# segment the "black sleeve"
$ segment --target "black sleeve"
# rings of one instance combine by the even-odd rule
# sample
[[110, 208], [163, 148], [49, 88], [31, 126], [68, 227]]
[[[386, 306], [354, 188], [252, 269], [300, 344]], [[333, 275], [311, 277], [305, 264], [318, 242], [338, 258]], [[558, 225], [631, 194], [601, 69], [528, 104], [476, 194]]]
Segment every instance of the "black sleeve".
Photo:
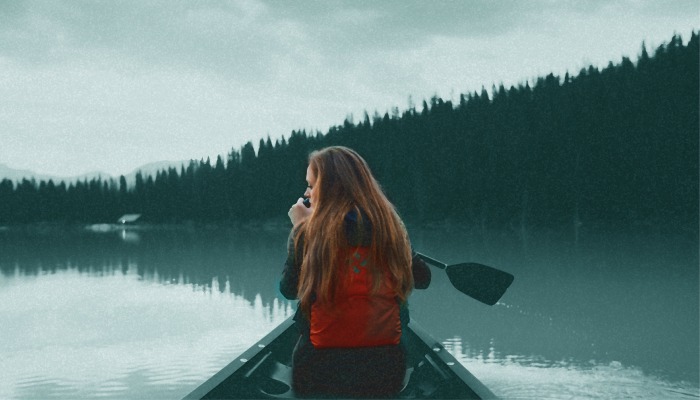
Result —
[[299, 245], [295, 249], [294, 242], [294, 238], [296, 231], [293, 229], [290, 233], [287, 246], [287, 258], [284, 264], [284, 267], [280, 281], [279, 288], [282, 295], [289, 300], [293, 300], [297, 299], [297, 293], [301, 263], [301, 258], [296, 256], [297, 254], [301, 255], [301, 249], [303, 249], [303, 237], [300, 238]]
[[414, 288], [419, 289], [426, 289], [429, 285], [431, 281], [431, 273], [430, 269], [424, 261], [413, 252], [412, 265], [412, 269], [414, 280]]

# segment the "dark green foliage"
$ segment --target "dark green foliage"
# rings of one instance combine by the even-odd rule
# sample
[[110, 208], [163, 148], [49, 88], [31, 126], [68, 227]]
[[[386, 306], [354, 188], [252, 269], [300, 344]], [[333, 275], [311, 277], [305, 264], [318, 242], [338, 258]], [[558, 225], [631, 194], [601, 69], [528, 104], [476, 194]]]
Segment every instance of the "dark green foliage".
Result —
[[250, 141], [225, 159], [194, 161], [180, 169], [163, 170], [154, 177], [137, 175], [135, 186], [129, 189], [123, 176], [118, 182], [94, 180], [69, 185], [25, 180], [16, 184], [7, 180], [0, 182], [0, 225], [49, 221], [90, 223], [112, 222], [125, 213], [142, 213], [144, 220], [155, 222], [239, 222], [284, 219], [289, 206], [304, 192], [307, 153], [329, 145], [348, 145], [364, 156], [401, 214], [409, 221], [422, 222], [455, 219], [485, 226], [555, 226], [583, 222], [625, 224], [642, 222], [680, 224], [695, 230], [698, 222], [698, 36], [695, 32], [685, 46], [678, 35], [649, 55], [643, 45], [637, 65], [626, 58], [601, 70], [591, 67], [581, 70], [577, 76], [544, 76], [533, 83], [507, 88], [502, 86], [461, 95], [457, 105], [436, 97], [424, 102], [419, 113], [412, 104], [402, 113], [365, 115], [357, 125], [350, 119], [323, 134], [293, 131], [287, 140], [260, 139], [257, 152]]

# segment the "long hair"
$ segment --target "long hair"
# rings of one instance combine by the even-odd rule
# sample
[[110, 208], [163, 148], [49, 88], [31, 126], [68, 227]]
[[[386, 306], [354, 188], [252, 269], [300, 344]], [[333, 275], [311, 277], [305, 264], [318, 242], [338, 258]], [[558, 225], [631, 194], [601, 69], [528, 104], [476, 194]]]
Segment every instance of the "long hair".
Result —
[[373, 175], [364, 159], [354, 151], [346, 147], [332, 146], [309, 154], [309, 166], [316, 178], [314, 189], [315, 204], [311, 216], [300, 226], [294, 239], [298, 246], [300, 238], [304, 236], [304, 249], [299, 282], [298, 295], [302, 311], [309, 315], [313, 300], [322, 304], [332, 304], [342, 277], [341, 260], [351, 245], [345, 227], [345, 216], [353, 210], [358, 218], [358, 230], [362, 232], [362, 227], [370, 227], [371, 233], [367, 267], [372, 279], [372, 291], [376, 292], [387, 275], [399, 300], [405, 301], [414, 285], [411, 267], [411, 249], [405, 226]]

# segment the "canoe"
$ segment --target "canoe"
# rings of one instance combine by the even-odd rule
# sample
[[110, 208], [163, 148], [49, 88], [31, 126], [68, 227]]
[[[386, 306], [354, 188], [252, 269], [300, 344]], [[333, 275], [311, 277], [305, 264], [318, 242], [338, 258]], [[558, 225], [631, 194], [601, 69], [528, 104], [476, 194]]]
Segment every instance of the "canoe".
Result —
[[[184, 399], [210, 399], [297, 398], [291, 387], [291, 361], [293, 349], [299, 337], [298, 331], [291, 317], [283, 322], [267, 335], [209, 379], [187, 395]], [[407, 368], [403, 388], [398, 397], [404, 399], [439, 398], [462, 399], [474, 399], [495, 398], [496, 396], [449, 353], [444, 347], [421, 328], [415, 321], [411, 321], [403, 334], [403, 339], [407, 352]]]
[[[291, 361], [293, 349], [299, 336], [291, 316], [254, 345], [217, 373], [186, 396], [184, 399], [212, 399], [297, 398], [291, 387]], [[432, 398], [471, 399], [496, 398], [496, 396], [449, 353], [443, 346], [420, 327], [415, 321], [411, 321], [404, 332], [403, 337], [408, 356], [404, 387], [397, 398], [410, 399]]]

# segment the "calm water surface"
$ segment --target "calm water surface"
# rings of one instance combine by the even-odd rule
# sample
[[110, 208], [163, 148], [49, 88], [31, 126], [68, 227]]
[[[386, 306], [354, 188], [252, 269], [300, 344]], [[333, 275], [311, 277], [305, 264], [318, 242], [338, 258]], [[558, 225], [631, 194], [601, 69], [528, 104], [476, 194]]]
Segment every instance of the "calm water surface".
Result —
[[[140, 229], [109, 231], [74, 229], [0, 229], [0, 398], [181, 398], [294, 312], [295, 303], [285, 301], [276, 290], [285, 253], [286, 229]], [[434, 269], [431, 288], [415, 292], [411, 299], [412, 316], [499, 396], [507, 398], [699, 398], [698, 233], [679, 234], [603, 233], [583, 232], [576, 243], [568, 233], [529, 232], [525, 240], [514, 232], [485, 232], [443, 227], [441, 229], [409, 229], [416, 249], [448, 263], [475, 261], [505, 269], [517, 278], [500, 303], [489, 308], [452, 289], [444, 274]]]

